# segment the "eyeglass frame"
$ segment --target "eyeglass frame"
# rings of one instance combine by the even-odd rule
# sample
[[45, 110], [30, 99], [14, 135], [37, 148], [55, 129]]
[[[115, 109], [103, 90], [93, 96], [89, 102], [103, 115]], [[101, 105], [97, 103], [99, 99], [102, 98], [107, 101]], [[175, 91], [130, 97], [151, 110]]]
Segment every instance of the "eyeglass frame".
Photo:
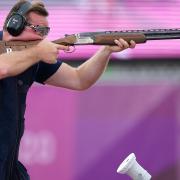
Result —
[[[43, 36], [47, 36], [50, 30], [50, 27], [47, 26], [35, 25], [32, 24], [27, 22], [26, 25], [28, 27], [29, 27], [36, 32], [40, 34], [39, 35]], [[37, 30], [40, 28], [45, 29], [47, 30], [43, 33], [41, 32], [43, 31]]]

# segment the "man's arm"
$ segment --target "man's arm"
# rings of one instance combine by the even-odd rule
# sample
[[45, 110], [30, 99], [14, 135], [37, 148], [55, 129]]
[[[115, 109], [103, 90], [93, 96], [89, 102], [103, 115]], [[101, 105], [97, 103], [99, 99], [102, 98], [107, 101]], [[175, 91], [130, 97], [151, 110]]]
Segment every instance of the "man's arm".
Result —
[[36, 63], [38, 60], [36, 54], [36, 50], [35, 52], [34, 48], [27, 49], [27, 50], [12, 52], [13, 53], [4, 54], [0, 55], [0, 79], [10, 76], [14, 76], [24, 71], [29, 67]]
[[120, 41], [115, 41], [117, 45], [118, 46], [107, 46], [101, 47], [99, 51], [93, 56], [88, 60], [82, 64], [77, 68], [72, 67], [68, 65], [65, 63], [63, 63], [56, 73], [53, 75], [48, 79], [47, 79], [45, 83], [50, 85], [67, 88], [70, 89], [79, 90], [83, 90], [88, 88], [94, 84], [104, 71], [106, 69], [111, 53], [115, 52], [119, 52], [125, 49], [130, 48], [134, 48], [136, 43], [132, 40], [130, 45], [125, 41], [122, 39], [118, 40]]
[[47, 63], [52, 64], [50, 63], [55, 63], [60, 49], [64, 50], [68, 50], [68, 47], [67, 47], [60, 45], [55, 44], [46, 40], [41, 41], [38, 45], [31, 48], [20, 51], [16, 51], [6, 54], [4, 54], [0, 55], [0, 79], [11, 76], [14, 76], [23, 72], [28, 68], [39, 61], [40, 60], [41, 60]]

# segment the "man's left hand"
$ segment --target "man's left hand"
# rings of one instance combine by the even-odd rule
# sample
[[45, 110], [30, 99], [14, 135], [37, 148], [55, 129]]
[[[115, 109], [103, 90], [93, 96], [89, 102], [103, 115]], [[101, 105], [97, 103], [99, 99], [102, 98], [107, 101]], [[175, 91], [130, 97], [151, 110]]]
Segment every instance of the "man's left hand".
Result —
[[117, 45], [113, 46], [107, 46], [109, 51], [112, 53], [115, 52], [119, 52], [125, 49], [130, 48], [135, 48], [136, 44], [135, 41], [131, 40], [130, 43], [130, 44], [126, 41], [124, 39], [121, 39], [113, 41], [118, 45], [116, 46]]

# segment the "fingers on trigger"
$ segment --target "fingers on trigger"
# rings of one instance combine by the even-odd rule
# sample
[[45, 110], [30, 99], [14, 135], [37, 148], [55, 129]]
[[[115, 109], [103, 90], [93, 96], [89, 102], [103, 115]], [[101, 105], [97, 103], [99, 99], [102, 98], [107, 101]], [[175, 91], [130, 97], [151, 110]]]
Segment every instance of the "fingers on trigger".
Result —
[[56, 46], [58, 50], [64, 50], [68, 51], [69, 50], [69, 46], [59, 45]]

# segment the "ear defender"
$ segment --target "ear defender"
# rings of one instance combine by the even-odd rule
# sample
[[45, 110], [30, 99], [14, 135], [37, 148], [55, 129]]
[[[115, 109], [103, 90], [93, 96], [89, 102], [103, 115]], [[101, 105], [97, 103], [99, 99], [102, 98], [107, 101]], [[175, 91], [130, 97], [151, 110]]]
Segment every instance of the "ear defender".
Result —
[[12, 14], [7, 23], [6, 28], [10, 35], [11, 34], [13, 36], [17, 36], [21, 34], [23, 31], [25, 27], [27, 22], [26, 23], [26, 19], [24, 15], [26, 14], [31, 7], [33, 5], [29, 2], [25, 2], [25, 3], [21, 5], [17, 12], [12, 13]]

